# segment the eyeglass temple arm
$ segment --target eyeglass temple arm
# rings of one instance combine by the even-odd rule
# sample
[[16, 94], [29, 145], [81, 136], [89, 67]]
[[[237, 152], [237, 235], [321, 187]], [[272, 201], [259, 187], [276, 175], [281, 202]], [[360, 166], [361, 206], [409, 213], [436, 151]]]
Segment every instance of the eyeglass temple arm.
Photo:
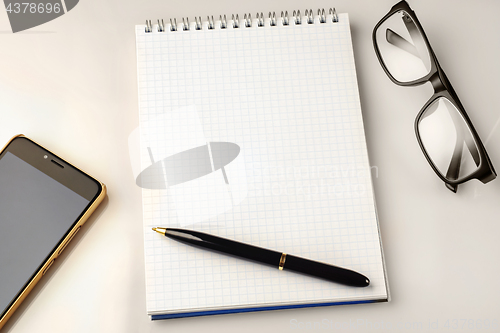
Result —
[[[463, 138], [458, 135], [455, 143], [455, 147], [446, 175], [446, 179], [450, 179], [454, 180], [458, 179], [459, 174], [460, 170], [460, 166], [462, 157]], [[458, 185], [452, 185], [448, 183], [445, 183], [446, 187], [455, 193], [457, 192]]]
[[417, 27], [411, 17], [404, 13], [402, 19], [409, 33], [413, 43], [410, 42], [388, 27], [386, 30], [386, 38], [387, 42], [415, 56], [420, 59], [423, 59], [421, 55], [425, 55], [427, 52], [427, 47]]
[[[482, 145], [480, 141], [476, 143], [475, 141], [469, 132], [466, 132], [466, 136], [463, 141], [465, 142], [474, 161], [478, 167], [480, 163], [480, 156], [479, 151]], [[457, 95], [443, 70], [438, 66], [438, 70], [443, 78], [441, 81], [453, 98], [460, 108], [464, 109]], [[478, 178], [479, 180], [487, 182], [492, 180], [496, 178], [496, 173], [492, 167], [487, 177], [483, 178]], [[456, 118], [460, 115], [454, 112], [450, 114], [456, 115], [453, 120], [455, 124], [462, 123], [462, 120]], [[491, 165], [491, 161], [486, 154], [487, 163]], [[457, 126], [455, 127], [462, 128]]]
[[392, 30], [393, 29], [387, 28], [386, 31], [386, 38], [387, 42], [419, 58], [420, 58], [420, 56], [415, 46], [397, 33]]
[[413, 20], [409, 15], [405, 13], [402, 18], [403, 21], [412, 39], [414, 45], [418, 52], [421, 56], [420, 57], [423, 61], [424, 59], [423, 55], [424, 56], [428, 53], [427, 50], [427, 45], [426, 45], [421, 33], [419, 31]]
[[[446, 176], [447, 179], [451, 179], [455, 180], [458, 179], [459, 175], [462, 157], [463, 145], [465, 143], [477, 167], [480, 162], [479, 154], [477, 149], [472, 138], [469, 133], [464, 133], [464, 131], [461, 124], [461, 120], [456, 118], [460, 116], [455, 112], [451, 111], [449, 113], [455, 125], [457, 132], [457, 136], [456, 140], [455, 147]], [[456, 193], [458, 185], [453, 185], [446, 183], [446, 187], [452, 191]]]

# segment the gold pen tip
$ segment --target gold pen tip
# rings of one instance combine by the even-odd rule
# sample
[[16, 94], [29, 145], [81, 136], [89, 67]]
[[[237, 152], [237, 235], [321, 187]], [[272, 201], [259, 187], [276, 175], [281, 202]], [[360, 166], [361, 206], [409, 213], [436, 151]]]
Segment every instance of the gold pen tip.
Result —
[[163, 235], [165, 235], [166, 231], [166, 228], [158, 227], [154, 227], [156, 228], [152, 228], [152, 230]]

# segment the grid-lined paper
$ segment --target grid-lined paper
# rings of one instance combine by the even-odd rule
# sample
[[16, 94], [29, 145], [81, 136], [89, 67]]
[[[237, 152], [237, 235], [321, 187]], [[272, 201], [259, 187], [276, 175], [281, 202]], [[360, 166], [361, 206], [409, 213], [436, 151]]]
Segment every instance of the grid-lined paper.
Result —
[[[348, 18], [347, 14], [340, 14], [336, 24], [328, 15], [326, 23], [320, 23], [318, 16], [311, 25], [303, 17], [302, 24], [283, 26], [280, 19], [274, 27], [266, 19], [264, 27], [259, 27], [256, 20], [248, 27], [233, 28], [230, 20], [226, 29], [221, 29], [217, 21], [213, 30], [209, 30], [206, 22], [200, 31], [192, 25], [190, 31], [171, 31], [168, 25], [163, 32], [145, 33], [145, 26], [136, 26], [141, 142], [142, 171], [156, 163], [163, 163], [164, 185], [156, 189], [143, 188], [144, 229], [148, 315], [223, 309], [388, 299], [382, 254], [371, 182], [371, 172], [367, 155]], [[194, 248], [163, 237], [152, 231], [151, 227], [180, 227], [193, 229], [355, 270], [369, 277], [372, 283], [366, 288], [349, 287]], [[183, 158], [184, 180], [172, 186], [173, 172], [164, 166], [176, 156], [185, 156], [185, 151], [205, 153]], [[225, 147], [239, 147], [239, 151], [226, 152], [223, 168], [217, 167], [216, 142]], [[206, 171], [200, 171], [202, 162], [207, 164]], [[150, 182], [159, 182], [160, 178], [153, 177]]]

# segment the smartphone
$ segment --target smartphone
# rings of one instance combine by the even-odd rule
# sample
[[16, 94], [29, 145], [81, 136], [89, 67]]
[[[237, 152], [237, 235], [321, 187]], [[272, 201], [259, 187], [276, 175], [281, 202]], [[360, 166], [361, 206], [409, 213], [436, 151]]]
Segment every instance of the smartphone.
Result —
[[102, 201], [106, 194], [106, 188], [104, 184], [74, 166], [22, 134], [11, 139], [0, 152], [0, 329], [61, 253], [91, 214]]

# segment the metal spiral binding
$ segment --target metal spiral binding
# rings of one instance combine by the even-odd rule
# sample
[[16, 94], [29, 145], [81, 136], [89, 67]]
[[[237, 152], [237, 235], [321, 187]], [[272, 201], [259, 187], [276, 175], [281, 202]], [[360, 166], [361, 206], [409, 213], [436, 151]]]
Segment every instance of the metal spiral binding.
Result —
[[185, 17], [187, 18], [182, 18], [183, 24], [183, 31], [187, 31], [190, 30], [189, 18]]
[[201, 17], [195, 17], [195, 30], [201, 30], [202, 28], [202, 22]]
[[301, 23], [301, 17], [300, 10], [297, 11], [297, 13], [294, 9], [292, 17], [293, 16], [295, 20], [295, 24], [298, 25], [302, 24]]
[[307, 23], [309, 24], [313, 24], [314, 22], [314, 18], [312, 9], [311, 8], [308, 12], [307, 8], [305, 11], [305, 15], [307, 19]]
[[247, 14], [244, 15], [245, 27], [251, 27], [252, 25], [251, 13], [250, 15], [249, 13], [247, 17]]
[[338, 22], [338, 16], [336, 12], [335, 8], [330, 8], [329, 12], [330, 14], [331, 16], [332, 14], [332, 22]]
[[161, 20], [158, 20], [158, 32], [164, 32], [164, 22], [163, 20], [159, 21]]
[[225, 16], [220, 15], [220, 27], [221, 29], [225, 29], [227, 26], [227, 24], [226, 15], [223, 15]]
[[237, 13], [235, 18], [235, 16], [233, 13], [232, 18], [233, 24], [233, 28], [239, 28], [239, 17]]
[[208, 28], [209, 29], [211, 30], [215, 28], [214, 20], [213, 16], [209, 17], [211, 16], [207, 16]]
[[270, 26], [276, 26], [276, 17], [275, 12], [269, 12]]
[[259, 17], [259, 13], [256, 14], [257, 19], [258, 21], [258, 25], [256, 26], [260, 27], [263, 27], [264, 25], [264, 20], [263, 13], [261, 12]]
[[281, 13], [282, 23], [284, 26], [289, 25], [289, 22], [288, 13], [286, 10], [284, 14], [283, 10]]
[[[302, 16], [300, 10], [294, 10], [291, 17], [295, 25], [301, 25], [303, 17]], [[314, 24], [314, 14], [312, 9], [306, 9], [304, 15], [305, 22], [308, 24]], [[281, 13], [281, 22], [283, 26], [290, 26], [290, 18], [287, 10]], [[327, 15], [324, 9], [318, 9], [317, 15], [319, 18], [319, 23], [327, 23]], [[253, 24], [251, 14], [249, 13], [244, 15], [243, 21], [244, 27], [250, 28]], [[261, 12], [256, 14], [257, 27], [264, 27], [265, 25], [264, 14]], [[213, 16], [207, 16], [207, 28], [214, 31], [216, 22]], [[275, 12], [269, 12], [269, 26], [277, 26], [277, 18]], [[232, 16], [232, 29], [240, 28], [240, 20], [238, 14]], [[220, 23], [220, 29], [227, 29], [228, 25], [226, 15], [220, 15], [219, 19]], [[200, 16], [195, 18], [194, 30], [203, 30], [203, 22]], [[157, 20], [157, 26], [156, 31], [161, 33], [165, 32], [166, 27], [163, 20]], [[336, 23], [339, 19], [335, 8], [330, 8], [328, 13], [332, 18], [332, 22]], [[182, 19], [182, 31], [190, 31], [190, 26], [189, 19], [186, 17]], [[177, 20], [175, 18], [170, 20], [170, 31], [178, 31]], [[153, 26], [151, 20], [146, 20], [145, 31], [147, 33], [153, 32]]]
[[326, 16], [325, 11], [323, 8], [322, 10], [318, 9], [318, 15], [320, 18], [320, 23], [326, 23]]

